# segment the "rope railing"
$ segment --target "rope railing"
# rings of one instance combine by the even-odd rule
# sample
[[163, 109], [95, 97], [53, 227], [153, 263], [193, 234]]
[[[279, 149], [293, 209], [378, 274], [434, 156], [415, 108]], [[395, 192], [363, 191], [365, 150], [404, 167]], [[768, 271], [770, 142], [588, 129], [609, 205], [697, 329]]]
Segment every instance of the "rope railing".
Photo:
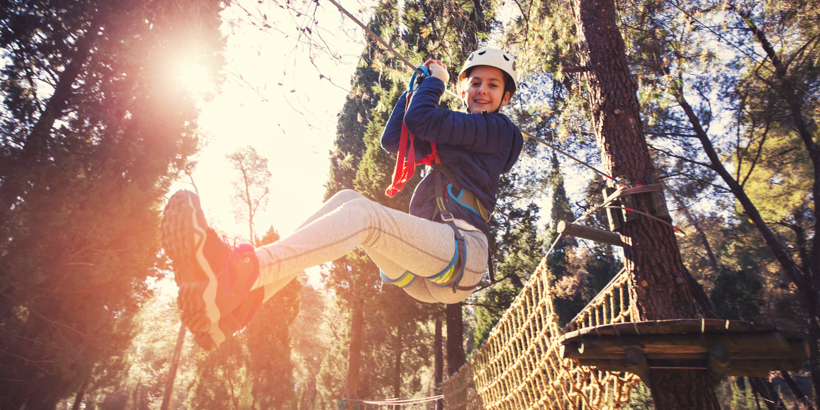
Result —
[[553, 307], [554, 296], [550, 290], [546, 256], [533, 275], [474, 356], [455, 374], [441, 385], [447, 408], [458, 409], [614, 409], [622, 407], [628, 400], [630, 391], [639, 381], [638, 377], [628, 373], [612, 373], [578, 365], [577, 360], [560, 358], [560, 346], [556, 341], [564, 332], [606, 324], [633, 322], [637, 318], [636, 307], [629, 295], [628, 275], [622, 270], [563, 330], [559, 329], [558, 318]]
[[380, 407], [385, 406], [392, 407], [415, 406], [423, 405], [441, 400], [444, 397], [441, 395], [418, 398], [391, 398], [380, 400], [345, 399], [340, 400], [339, 404], [339, 408], [341, 408], [348, 403], [353, 404], [362, 404]]

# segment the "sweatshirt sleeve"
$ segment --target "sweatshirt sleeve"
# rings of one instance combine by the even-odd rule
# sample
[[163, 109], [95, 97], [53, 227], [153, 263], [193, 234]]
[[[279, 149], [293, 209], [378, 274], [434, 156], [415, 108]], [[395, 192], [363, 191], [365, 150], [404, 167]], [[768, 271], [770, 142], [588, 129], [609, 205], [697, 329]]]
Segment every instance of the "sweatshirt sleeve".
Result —
[[406, 99], [407, 94], [405, 92], [399, 99], [390, 116], [381, 137], [381, 145], [384, 150], [395, 155], [398, 152], [403, 118], [405, 113]]
[[514, 125], [505, 115], [496, 113], [478, 114], [471, 114], [456, 112], [438, 107], [438, 102], [445, 89], [445, 84], [439, 79], [435, 77], [429, 77], [420, 85], [415, 94], [405, 116], [405, 121], [410, 131], [414, 132], [416, 136], [424, 140], [456, 147], [467, 151], [483, 153], [497, 152], [511, 146], [511, 141], [498, 137], [502, 135], [510, 135]]
[[[405, 109], [407, 97], [407, 93], [404, 93], [399, 99], [383, 131], [381, 138], [381, 145], [384, 150], [393, 154], [397, 154], [399, 149], [402, 125], [405, 115]], [[429, 144], [417, 136], [413, 140], [415, 151], [415, 159], [417, 160], [433, 152]]]

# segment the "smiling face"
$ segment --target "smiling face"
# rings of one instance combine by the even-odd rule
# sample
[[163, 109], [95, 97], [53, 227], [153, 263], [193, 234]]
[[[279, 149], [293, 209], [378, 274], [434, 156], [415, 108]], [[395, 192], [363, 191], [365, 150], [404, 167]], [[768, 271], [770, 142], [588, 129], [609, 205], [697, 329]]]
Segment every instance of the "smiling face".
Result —
[[490, 113], [494, 112], [502, 106], [506, 105], [510, 97], [510, 92], [504, 92], [505, 87], [505, 79], [503, 71], [497, 68], [488, 66], [477, 66], [471, 70], [462, 87], [462, 99], [464, 99], [470, 113], [480, 113], [483, 111]]

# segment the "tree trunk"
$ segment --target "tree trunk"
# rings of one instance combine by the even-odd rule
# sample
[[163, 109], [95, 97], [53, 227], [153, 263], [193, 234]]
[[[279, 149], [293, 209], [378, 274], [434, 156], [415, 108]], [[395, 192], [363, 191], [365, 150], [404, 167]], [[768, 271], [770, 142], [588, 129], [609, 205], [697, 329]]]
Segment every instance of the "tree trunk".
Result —
[[[397, 398], [401, 397], [401, 385], [402, 377], [401, 379], [402, 355], [402, 326], [398, 325], [396, 328], [396, 336], [394, 349], [395, 357], [395, 371], [396, 373], [393, 388], [393, 397]], [[400, 405], [394, 405], [392, 410], [400, 410]]]
[[[435, 325], [434, 348], [434, 387], [435, 385], [434, 392], [436, 395], [440, 393], [441, 384], [443, 381], [443, 366], [442, 331], [442, 322], [440, 318], [436, 318]], [[436, 410], [443, 410], [443, 400], [436, 401]]]
[[253, 217], [254, 213], [253, 200], [249, 191], [249, 186], [250, 188], [248, 173], [245, 169], [243, 164], [242, 172], [243, 176], [243, 180], [245, 187], [245, 201], [248, 206], [248, 212], [249, 234], [249, 243], [255, 243], [254, 233], [253, 228]]
[[140, 398], [141, 382], [141, 378], [139, 378], [133, 394], [133, 402], [134, 410], [139, 410]]
[[173, 390], [174, 382], [178, 366], [185, 335], [186, 331], [184, 324], [180, 323], [180, 328], [174, 351], [168, 376], [166, 382], [163, 396], [163, 400], [161, 404], [161, 410], [167, 410], [170, 404], [170, 400]]
[[[351, 321], [351, 332], [349, 348], [348, 368], [347, 381], [344, 397], [348, 399], [358, 399], [358, 388], [361, 358], [363, 320], [363, 301], [360, 297], [356, 296], [352, 304]], [[349, 403], [347, 408], [352, 408]]]
[[77, 392], [75, 396], [74, 402], [72, 406], [72, 410], [78, 410], [83, 399], [84, 395], [92, 377], [93, 369], [92, 370], [85, 379]]
[[[590, 69], [584, 75], [589, 88], [593, 128], [600, 150], [605, 170], [611, 175], [632, 184], [645, 184], [654, 171], [643, 134], [637, 97], [637, 82], [630, 76], [625, 55], [624, 43], [616, 23], [616, 13], [614, 0], [575, 0], [575, 10], [579, 39], [582, 43], [582, 64]], [[637, 302], [638, 320], [649, 320], [695, 318], [697, 313], [672, 227], [646, 217], [625, 223], [621, 233], [623, 238], [625, 263], [632, 290], [630, 296]], [[699, 370], [653, 370], [649, 384], [656, 409], [718, 409], [719, 405], [706, 372]], [[648, 195], [636, 195], [634, 209], [652, 214], [651, 202]]]
[[[48, 144], [54, 123], [62, 117], [74, 93], [73, 85], [78, 79], [103, 26], [104, 12], [100, 10], [92, 21], [84, 35], [76, 43], [76, 49], [70, 60], [60, 74], [52, 95], [49, 99], [43, 111], [27, 137], [19, 156], [10, 160], [0, 168], [0, 178], [3, 182], [0, 186], [0, 216], [11, 210], [13, 206], [24, 193], [29, 182], [45, 169], [36, 163], [47, 156]], [[8, 219], [2, 218], [3, 222]]]
[[458, 371], [466, 362], [466, 357], [463, 346], [463, 329], [462, 306], [461, 303], [446, 305], [447, 344], [447, 355], [448, 375], [452, 375]]

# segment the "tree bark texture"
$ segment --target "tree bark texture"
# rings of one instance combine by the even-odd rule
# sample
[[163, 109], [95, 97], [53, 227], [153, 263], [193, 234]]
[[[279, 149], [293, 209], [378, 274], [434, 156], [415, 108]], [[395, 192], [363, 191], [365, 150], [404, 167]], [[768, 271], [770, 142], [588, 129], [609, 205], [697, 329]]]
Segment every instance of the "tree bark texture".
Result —
[[[623, 39], [617, 26], [614, 0], [575, 0], [575, 11], [578, 36], [586, 53], [582, 53], [581, 64], [590, 68], [584, 75], [588, 87], [593, 130], [600, 150], [605, 170], [611, 175], [632, 184], [646, 184], [654, 171], [642, 130], [637, 95], [637, 83], [629, 73]], [[696, 317], [695, 304], [672, 227], [642, 216], [636, 220], [626, 223], [621, 232], [624, 244], [625, 265], [631, 282], [631, 295], [637, 302], [637, 320], [679, 319]], [[698, 370], [653, 370], [650, 379], [650, 387], [656, 409], [718, 409], [719, 405], [706, 372]], [[652, 207], [649, 195], [636, 195], [635, 209], [652, 214]]]
[[[363, 325], [363, 300], [358, 297], [352, 302], [351, 323], [351, 331], [349, 349], [348, 365], [347, 382], [345, 390], [345, 398], [354, 399], [358, 399], [358, 391], [359, 377], [361, 362], [362, 335]], [[348, 407], [352, 406], [348, 403]]]
[[172, 358], [168, 376], [163, 394], [163, 400], [161, 404], [161, 410], [167, 410], [170, 404], [170, 400], [173, 390], [174, 382], [179, 363], [182, 348], [186, 331], [184, 324], [180, 323], [180, 328]]
[[[443, 367], [442, 322], [438, 317], [435, 322], [434, 349], [434, 384], [435, 388], [434, 393], [439, 394], [440, 386], [443, 381]], [[436, 401], [436, 410], [443, 410], [443, 400]]]
[[463, 325], [462, 308], [461, 302], [456, 304], [450, 304], [446, 305], [447, 344], [447, 356], [448, 374], [453, 376], [466, 362], [466, 357], [463, 346], [463, 333], [464, 329]]

